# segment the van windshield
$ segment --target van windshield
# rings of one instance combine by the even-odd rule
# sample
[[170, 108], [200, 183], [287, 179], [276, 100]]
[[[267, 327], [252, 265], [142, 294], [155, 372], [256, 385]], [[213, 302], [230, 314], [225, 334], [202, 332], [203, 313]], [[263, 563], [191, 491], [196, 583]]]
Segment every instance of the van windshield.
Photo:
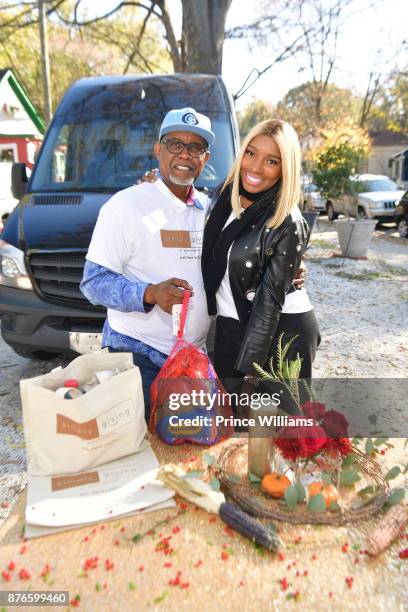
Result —
[[[139, 114], [118, 117], [104, 114], [98, 117], [80, 113], [76, 117], [73, 113], [55, 118], [36, 164], [30, 187], [30, 191], [87, 192], [115, 192], [135, 184], [147, 170], [157, 167], [157, 161], [153, 154], [153, 145], [157, 136], [162, 116], [153, 119], [148, 112], [144, 117]], [[227, 112], [207, 112], [212, 122], [212, 128], [216, 135], [216, 142], [211, 148], [211, 156], [201, 175], [195, 183], [197, 187], [213, 189], [225, 178], [234, 158], [234, 147], [230, 118]]]

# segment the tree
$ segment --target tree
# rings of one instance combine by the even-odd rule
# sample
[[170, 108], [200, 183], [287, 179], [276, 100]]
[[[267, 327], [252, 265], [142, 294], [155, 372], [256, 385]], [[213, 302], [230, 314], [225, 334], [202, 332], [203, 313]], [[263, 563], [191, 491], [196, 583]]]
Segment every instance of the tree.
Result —
[[325, 198], [337, 198], [343, 194], [352, 195], [358, 192], [359, 188], [358, 182], [350, 179], [361, 171], [369, 150], [369, 143], [368, 134], [349, 120], [349, 124], [334, 124], [323, 133], [324, 141], [318, 150], [314, 152], [313, 163], [311, 171], [314, 183]]
[[[310, 81], [291, 89], [277, 105], [277, 112], [278, 116], [292, 124], [302, 141], [319, 139], [323, 130], [335, 121], [348, 120], [350, 116], [356, 119], [359, 111], [360, 101], [349, 89], [341, 88], [333, 84], [327, 83], [323, 91], [315, 81]], [[319, 96], [318, 115], [316, 108], [316, 90]]]
[[272, 104], [260, 99], [252, 99], [242, 111], [238, 111], [237, 115], [241, 138], [244, 138], [252, 128], [258, 123], [274, 116], [274, 109]]
[[[171, 63], [168, 55], [161, 43], [161, 35], [153, 23], [144, 33], [143, 40], [137, 45], [137, 38], [143, 26], [143, 20], [138, 9], [130, 7], [124, 9], [122, 13], [114, 16], [107, 22], [99, 22], [83, 28], [72, 28], [54, 18], [48, 20], [51, 77], [54, 100], [58, 101], [69, 86], [81, 77], [115, 73], [118, 74], [133, 71], [150, 73], [155, 72], [165, 73], [171, 71]], [[17, 13], [10, 10], [1, 14], [0, 21], [0, 65], [11, 68], [24, 84], [34, 104], [42, 113], [44, 109], [41, 72], [41, 54], [38, 28], [33, 12], [31, 23], [27, 23], [20, 18], [20, 27], [14, 27]]]
[[390, 129], [399, 132], [408, 133], [408, 70], [401, 71], [395, 70], [389, 76], [387, 80], [380, 89], [377, 102], [373, 107], [371, 111], [371, 115], [368, 119], [367, 123], [368, 127], [372, 130]]

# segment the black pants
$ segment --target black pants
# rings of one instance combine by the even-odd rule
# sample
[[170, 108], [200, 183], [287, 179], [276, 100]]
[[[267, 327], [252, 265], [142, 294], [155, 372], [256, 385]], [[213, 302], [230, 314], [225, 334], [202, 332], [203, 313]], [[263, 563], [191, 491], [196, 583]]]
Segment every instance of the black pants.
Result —
[[[314, 310], [305, 313], [293, 314], [281, 314], [277, 330], [269, 352], [272, 357], [276, 354], [276, 349], [279, 336], [283, 333], [282, 342], [283, 347], [292, 338], [297, 335], [286, 356], [287, 361], [295, 360], [299, 353], [302, 362], [300, 378], [312, 379], [312, 366], [317, 348], [321, 340], [319, 329]], [[240, 384], [245, 373], [235, 370], [234, 366], [246, 329], [246, 325], [241, 324], [238, 320], [225, 317], [217, 316], [214, 349], [214, 365], [217, 373], [227, 390], [231, 390]]]

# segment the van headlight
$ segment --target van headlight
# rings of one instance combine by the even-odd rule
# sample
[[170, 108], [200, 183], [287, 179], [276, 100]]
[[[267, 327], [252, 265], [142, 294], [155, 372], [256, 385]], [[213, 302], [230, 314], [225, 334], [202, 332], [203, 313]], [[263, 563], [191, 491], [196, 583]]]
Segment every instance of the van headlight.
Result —
[[24, 260], [24, 252], [0, 239], [0, 285], [29, 290], [33, 289], [31, 281], [27, 273]]

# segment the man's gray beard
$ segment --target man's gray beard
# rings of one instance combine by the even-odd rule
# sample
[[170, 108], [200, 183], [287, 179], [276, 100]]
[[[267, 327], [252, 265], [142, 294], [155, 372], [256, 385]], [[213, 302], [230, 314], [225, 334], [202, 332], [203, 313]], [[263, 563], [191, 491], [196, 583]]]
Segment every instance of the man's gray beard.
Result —
[[189, 186], [193, 184], [194, 178], [194, 177], [183, 179], [174, 176], [170, 174], [169, 177], [171, 182], [176, 185], [181, 186]]

